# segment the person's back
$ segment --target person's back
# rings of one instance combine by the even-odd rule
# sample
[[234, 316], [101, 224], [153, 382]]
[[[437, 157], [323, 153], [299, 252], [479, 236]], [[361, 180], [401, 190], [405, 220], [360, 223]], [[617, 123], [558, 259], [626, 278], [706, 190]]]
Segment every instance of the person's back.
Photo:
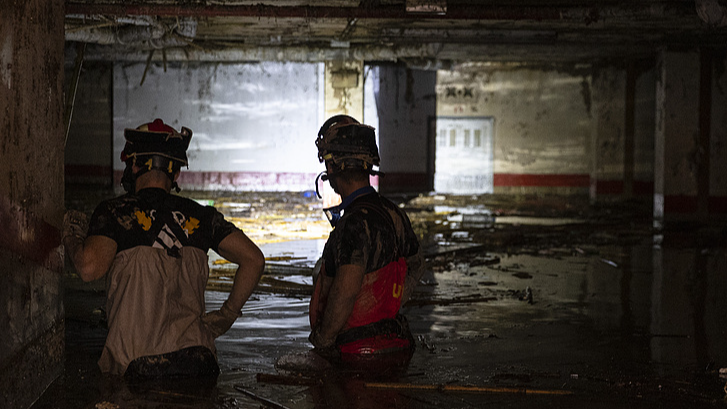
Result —
[[[191, 200], [170, 194], [176, 183], [182, 165], [187, 165], [186, 150], [192, 135], [191, 129], [183, 128], [181, 134], [158, 119], [135, 129], [125, 129], [126, 145], [120, 158], [127, 164], [121, 183], [128, 194], [101, 203], [94, 212], [87, 232], [83, 226], [84, 216], [70, 210], [65, 216], [63, 243], [80, 277], [85, 281], [96, 280], [108, 274], [107, 289], [107, 314], [109, 331], [99, 365], [103, 372], [135, 379], [215, 376], [219, 373], [213, 341], [232, 326], [260, 278], [264, 267], [264, 257], [257, 246], [214, 208], [202, 206]], [[230, 295], [219, 310], [205, 313], [204, 293], [209, 272], [207, 254], [209, 249], [214, 250], [224, 258], [238, 265]]]
[[321, 271], [316, 280], [310, 306], [311, 333], [309, 340], [321, 354], [338, 356], [347, 362], [368, 361], [370, 357], [401, 353], [405, 362], [415, 346], [405, 318], [399, 314], [400, 308], [407, 299], [421, 274], [421, 259], [418, 241], [406, 214], [390, 201], [380, 196], [369, 183], [369, 174], [380, 174], [371, 168], [379, 162], [373, 129], [346, 116], [337, 116], [328, 120], [321, 129], [318, 141], [319, 159], [326, 164], [325, 180], [329, 180], [332, 188], [344, 198], [342, 204], [324, 210], [334, 228], [327, 241], [323, 253]]
[[[214, 338], [200, 319], [205, 312], [204, 293], [208, 276], [208, 260], [207, 253], [210, 248], [216, 251], [220, 241], [237, 229], [230, 223], [225, 221], [214, 208], [202, 206], [191, 200], [170, 194], [160, 188], [148, 188], [100, 203], [92, 217], [88, 234], [109, 237], [117, 243], [117, 252], [111, 268], [107, 274], [107, 304], [106, 309], [109, 325], [109, 333], [99, 364], [103, 372], [124, 374], [129, 363], [140, 357], [159, 355], [188, 348], [205, 347], [198, 352], [201, 360], [214, 356]], [[202, 368], [202, 375], [211, 370]]]

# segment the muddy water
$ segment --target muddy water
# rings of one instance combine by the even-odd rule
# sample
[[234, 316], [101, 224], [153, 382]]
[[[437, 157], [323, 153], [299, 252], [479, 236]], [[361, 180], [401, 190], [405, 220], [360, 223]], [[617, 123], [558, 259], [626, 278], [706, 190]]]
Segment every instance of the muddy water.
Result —
[[[34, 408], [174, 408], [434, 408], [511, 407], [680, 408], [725, 407], [725, 379], [720, 378], [719, 369], [727, 366], [727, 259], [723, 231], [693, 229], [655, 234], [643, 223], [587, 223], [583, 220], [549, 218], [539, 225], [537, 218], [503, 219], [491, 226], [465, 229], [451, 217], [423, 212], [411, 214], [427, 250], [427, 274], [404, 310], [417, 340], [417, 350], [402, 374], [360, 374], [331, 370], [301, 376], [276, 369], [276, 361], [282, 356], [308, 352], [308, 295], [256, 291], [232, 329], [216, 341], [222, 373], [213, 385], [182, 383], [131, 388], [118, 381], [102, 377], [95, 365], [105, 334], [97, 309], [104, 301], [99, 286], [82, 285], [69, 277], [66, 298], [67, 324], [67, 359], [65, 374], [46, 393]], [[261, 245], [267, 258], [308, 271], [322, 249], [322, 239], [276, 241]], [[281, 268], [268, 273], [279, 280], [310, 285], [310, 276]], [[217, 309], [227, 296], [223, 291], [206, 292], [208, 309]]]

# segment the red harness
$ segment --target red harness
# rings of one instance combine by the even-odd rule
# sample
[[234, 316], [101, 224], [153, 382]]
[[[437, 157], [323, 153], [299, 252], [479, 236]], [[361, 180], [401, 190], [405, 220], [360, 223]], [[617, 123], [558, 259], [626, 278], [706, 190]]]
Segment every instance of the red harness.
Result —
[[[362, 286], [351, 313], [343, 330], [359, 327], [377, 322], [386, 319], [393, 319], [398, 314], [401, 304], [404, 283], [407, 271], [407, 264], [405, 258], [401, 257], [378, 270], [365, 275]], [[381, 352], [394, 348], [398, 350], [409, 347], [410, 342], [393, 334], [380, 334], [375, 336], [357, 340], [338, 346], [341, 353], [361, 354]], [[314, 292], [311, 299], [309, 313], [311, 328], [315, 328], [317, 324], [321, 322], [327, 303], [328, 296], [333, 279], [325, 275], [325, 262], [314, 286]]]

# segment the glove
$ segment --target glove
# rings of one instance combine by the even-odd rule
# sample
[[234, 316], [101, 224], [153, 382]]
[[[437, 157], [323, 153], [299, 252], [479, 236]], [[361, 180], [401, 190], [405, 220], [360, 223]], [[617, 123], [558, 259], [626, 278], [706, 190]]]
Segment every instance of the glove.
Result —
[[73, 237], [77, 237], [83, 240], [86, 236], [88, 228], [88, 217], [82, 212], [74, 210], [70, 210], [65, 213], [62, 228], [62, 238], [65, 242], [65, 238]]
[[212, 311], [204, 314], [201, 319], [207, 330], [216, 338], [227, 332], [236, 320], [238, 318], [242, 316], [241, 312], [235, 311], [228, 306], [228, 301], [225, 301], [220, 310]]

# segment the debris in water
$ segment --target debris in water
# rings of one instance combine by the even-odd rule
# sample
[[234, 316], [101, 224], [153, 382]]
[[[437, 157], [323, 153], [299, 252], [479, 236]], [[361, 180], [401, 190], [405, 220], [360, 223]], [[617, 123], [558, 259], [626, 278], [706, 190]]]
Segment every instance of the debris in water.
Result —
[[601, 259], [600, 261], [611, 266], [615, 268], [618, 268], [618, 264], [612, 261], [605, 259]]
[[525, 294], [522, 296], [520, 298], [521, 301], [526, 301], [530, 304], [533, 304], [533, 296], [531, 288], [528, 286], [527, 288], [526, 286]]

